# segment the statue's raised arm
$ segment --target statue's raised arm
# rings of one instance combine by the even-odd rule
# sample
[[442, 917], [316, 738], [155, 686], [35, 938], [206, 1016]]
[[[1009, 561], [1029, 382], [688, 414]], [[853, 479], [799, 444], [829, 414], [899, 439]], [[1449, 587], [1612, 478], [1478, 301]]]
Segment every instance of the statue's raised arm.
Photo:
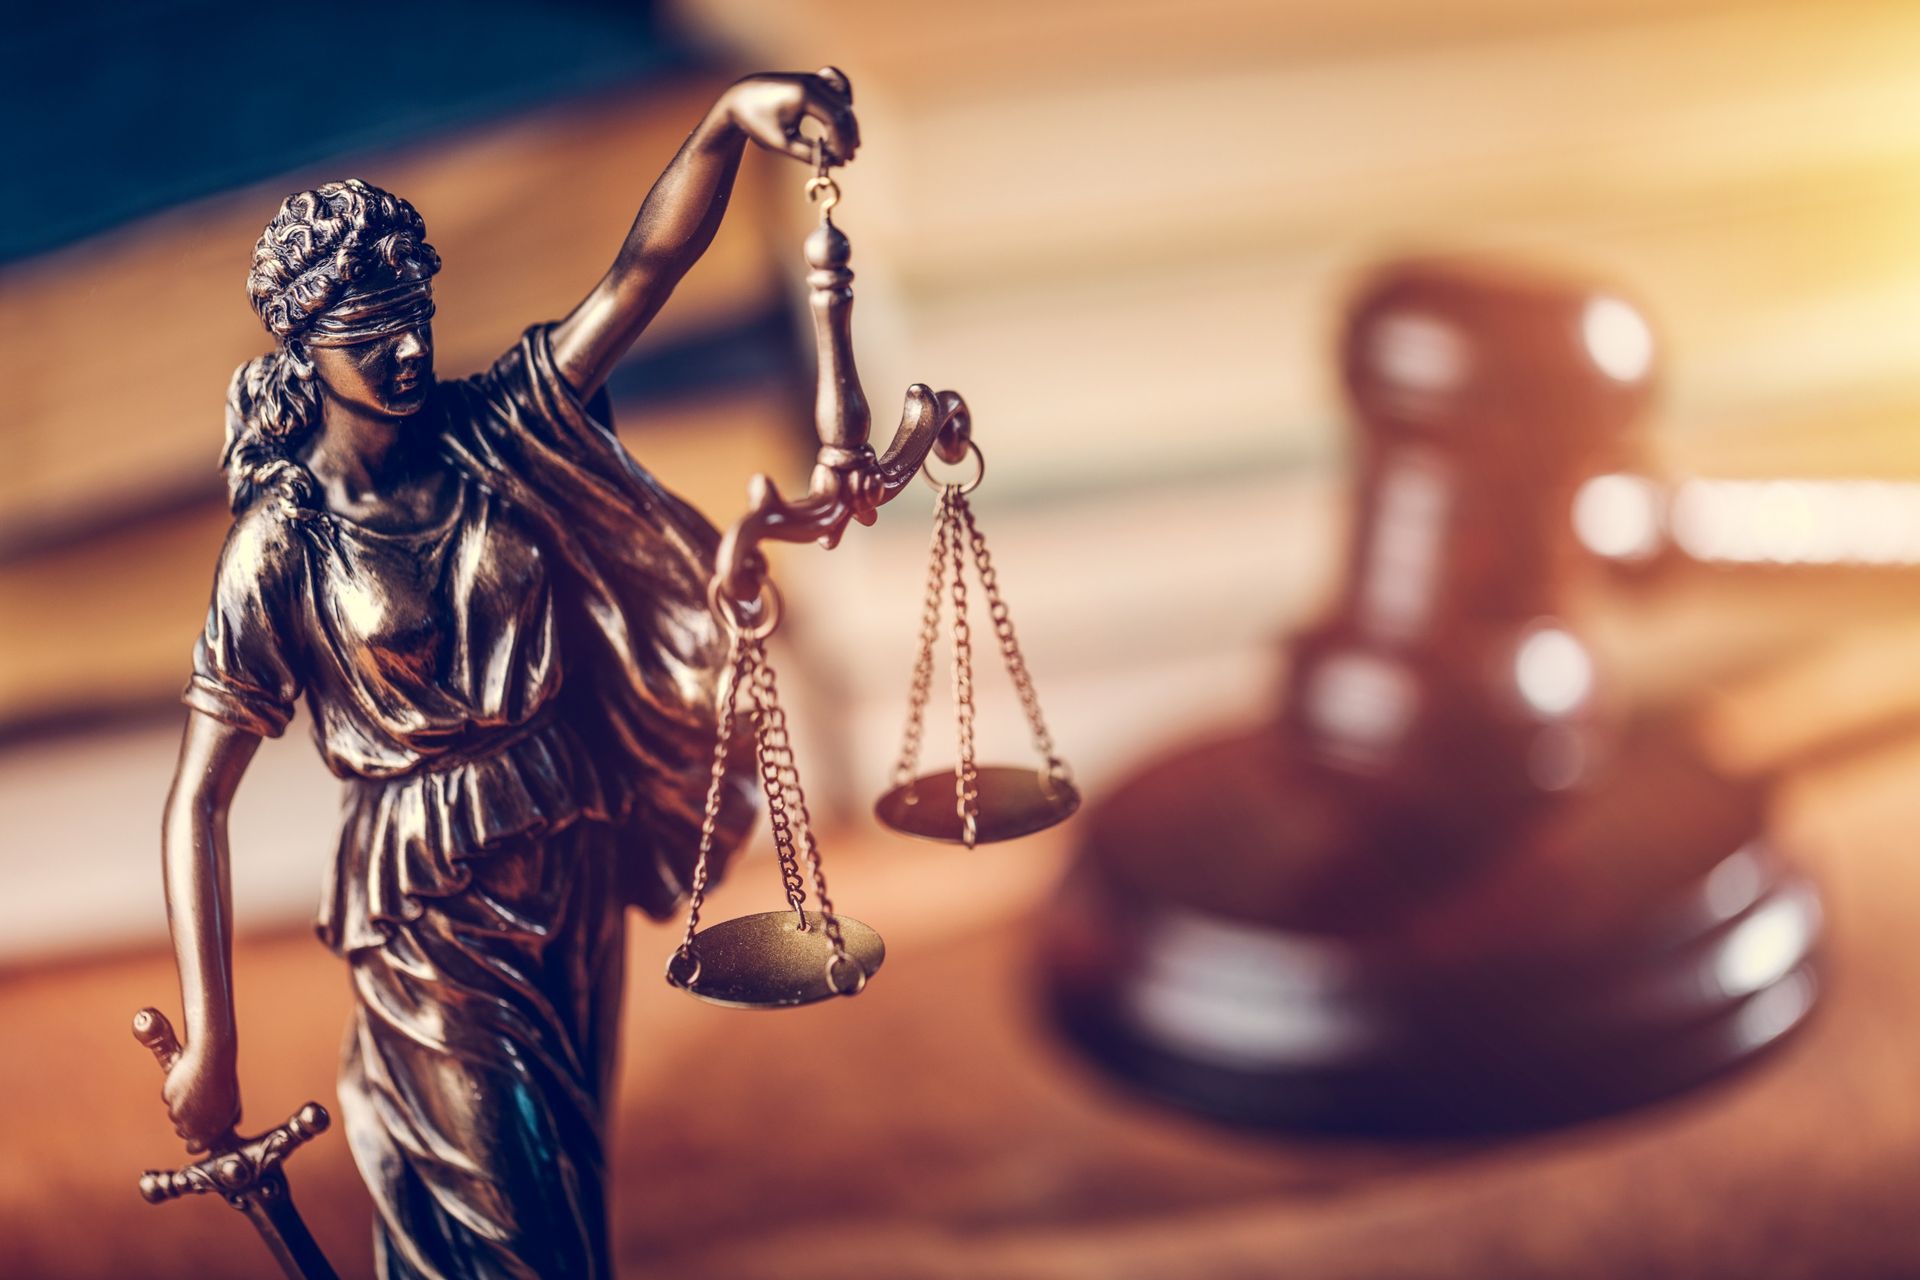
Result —
[[830, 68], [818, 73], [764, 73], [743, 78], [725, 90], [653, 185], [611, 267], [580, 304], [551, 330], [552, 351], [559, 370], [582, 400], [591, 396], [669, 297], [676, 285], [711, 243], [726, 209], [747, 140], [809, 163], [815, 159], [815, 143], [802, 135], [801, 122], [812, 118], [821, 128], [821, 145], [832, 163], [851, 161], [860, 143], [847, 80]]

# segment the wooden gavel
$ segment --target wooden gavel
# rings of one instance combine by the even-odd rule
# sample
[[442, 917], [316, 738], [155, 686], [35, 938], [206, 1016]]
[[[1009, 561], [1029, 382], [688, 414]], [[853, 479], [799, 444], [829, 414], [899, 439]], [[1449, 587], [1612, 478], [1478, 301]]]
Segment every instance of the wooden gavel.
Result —
[[1920, 564], [1920, 484], [1883, 480], [1661, 477], [1625, 465], [1640, 454], [1634, 433], [1658, 371], [1655, 335], [1637, 307], [1616, 293], [1572, 280], [1434, 260], [1397, 266], [1362, 288], [1349, 312], [1342, 345], [1342, 373], [1361, 428], [1348, 571], [1332, 609], [1292, 642], [1284, 722], [1330, 770], [1367, 777], [1373, 788], [1439, 813], [1566, 792], [1594, 774], [1615, 744], [1618, 710], [1572, 617], [1572, 598], [1606, 568], [1693, 565], [1724, 569], [1898, 568]]
[[1339, 357], [1360, 430], [1348, 569], [1328, 612], [1290, 642], [1284, 702], [1270, 725], [1177, 747], [1113, 788], [1085, 817], [1079, 854], [1049, 917], [1043, 954], [1054, 1008], [1069, 1035], [1112, 1070], [1182, 1104], [1251, 1123], [1389, 1131], [1530, 1126], [1626, 1105], [1689, 1085], [1776, 1042], [1803, 1019], [1816, 993], [1819, 896], [1769, 838], [1763, 782], [1727, 777], [1703, 753], [1684, 717], [1630, 714], [1614, 700], [1571, 616], [1579, 588], [1623, 545], [1623, 484], [1659, 496], [1663, 487], [1629, 470], [1631, 428], [1648, 402], [1657, 363], [1654, 333], [1634, 305], [1605, 288], [1483, 263], [1418, 260], [1386, 267], [1354, 296]]
[[1289, 729], [1329, 768], [1363, 776], [1409, 801], [1450, 809], [1567, 790], [1591, 773], [1605, 727], [1592, 655], [1568, 619], [1570, 593], [1596, 566], [1577, 541], [1569, 512], [1582, 483], [1624, 455], [1630, 429], [1648, 401], [1654, 370], [1653, 334], [1637, 310], [1620, 297], [1550, 279], [1435, 263], [1402, 264], [1361, 291], [1349, 313], [1342, 349], [1343, 375], [1360, 424], [1357, 490], [1347, 577], [1330, 612], [1293, 642], [1284, 715]]
[[1909, 570], [1920, 565], [1920, 482], [1886, 479], [1783, 477], [1654, 477], [1629, 471], [1591, 475], [1575, 494], [1571, 516], [1577, 539], [1593, 555], [1629, 568], [1683, 562], [1706, 567], [1790, 570], [1847, 569]]

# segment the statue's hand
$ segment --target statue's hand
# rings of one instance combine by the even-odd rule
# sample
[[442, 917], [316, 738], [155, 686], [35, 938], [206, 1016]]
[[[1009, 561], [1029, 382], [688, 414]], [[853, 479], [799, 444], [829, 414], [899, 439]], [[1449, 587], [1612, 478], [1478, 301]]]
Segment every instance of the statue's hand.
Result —
[[810, 163], [814, 158], [813, 143], [801, 134], [801, 122], [810, 117], [821, 125], [830, 163], [844, 164], [852, 160], [859, 144], [859, 128], [851, 106], [851, 90], [844, 76], [830, 67], [819, 74], [795, 73], [765, 73], [747, 77], [728, 88], [720, 103], [729, 122], [761, 146]]
[[177, 1134], [186, 1140], [190, 1151], [202, 1151], [237, 1124], [240, 1116], [240, 1097], [234, 1055], [230, 1052], [210, 1052], [195, 1043], [188, 1043], [167, 1072], [162, 1093]]

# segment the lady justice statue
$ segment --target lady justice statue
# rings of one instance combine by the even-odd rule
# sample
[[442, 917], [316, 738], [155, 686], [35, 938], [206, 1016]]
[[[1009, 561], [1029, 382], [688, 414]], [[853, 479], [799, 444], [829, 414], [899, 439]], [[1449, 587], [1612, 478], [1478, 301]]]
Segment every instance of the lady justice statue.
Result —
[[[820, 167], [850, 161], [860, 142], [848, 84], [834, 71], [749, 76], [725, 91], [652, 187], [608, 272], [564, 319], [535, 326], [482, 374], [435, 380], [432, 279], [442, 264], [407, 201], [354, 179], [289, 196], [257, 242], [246, 287], [276, 346], [237, 370], [227, 395], [225, 465], [234, 514], [184, 699], [190, 712], [164, 823], [162, 858], [186, 1021], [163, 1091], [176, 1130], [196, 1148], [218, 1147], [239, 1117], [226, 812], [261, 739], [280, 735], [303, 697], [325, 762], [346, 782], [344, 825], [317, 928], [348, 964], [356, 1001], [338, 1084], [347, 1140], [377, 1204], [376, 1253], [384, 1277], [576, 1277], [609, 1275], [604, 1147], [621, 996], [625, 908], [667, 914], [691, 888], [703, 821], [716, 862], [738, 843], [755, 811], [744, 784], [705, 806], [728, 637], [708, 604], [720, 541], [715, 529], [628, 457], [609, 429], [604, 380], [717, 232], [747, 141]], [[913, 389], [901, 441], [876, 463], [845, 344], [845, 238], [816, 265], [816, 309], [828, 283], [843, 294], [822, 330], [822, 397], [858, 420], [820, 453], [806, 519], [758, 536], [831, 537], [913, 477], [938, 431], [949, 455], [958, 397]], [[721, 559], [748, 618], [764, 567], [748, 542]], [[782, 524], [778, 494], [756, 489], [762, 527]]]

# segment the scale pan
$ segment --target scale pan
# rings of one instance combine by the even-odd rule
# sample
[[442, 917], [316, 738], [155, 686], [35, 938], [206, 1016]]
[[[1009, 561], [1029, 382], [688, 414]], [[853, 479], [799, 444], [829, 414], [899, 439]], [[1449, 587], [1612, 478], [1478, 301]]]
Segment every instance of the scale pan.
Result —
[[[1018, 839], [1058, 824], [1072, 815], [1080, 805], [1080, 795], [1070, 782], [1037, 768], [991, 765], [977, 768], [976, 845]], [[955, 776], [952, 769], [922, 776], [887, 792], [875, 805], [876, 818], [890, 829], [909, 836], [950, 843], [963, 843], [962, 825], [955, 802]]]
[[676, 951], [666, 965], [669, 982], [701, 1000], [730, 1007], [764, 1009], [795, 1007], [842, 995], [856, 994], [884, 960], [885, 946], [878, 932], [861, 922], [841, 914], [838, 918], [849, 959], [829, 978], [828, 965], [835, 958], [820, 913], [807, 911], [808, 931], [800, 932], [793, 910], [778, 910], [721, 921], [697, 933], [693, 942], [691, 962]]

